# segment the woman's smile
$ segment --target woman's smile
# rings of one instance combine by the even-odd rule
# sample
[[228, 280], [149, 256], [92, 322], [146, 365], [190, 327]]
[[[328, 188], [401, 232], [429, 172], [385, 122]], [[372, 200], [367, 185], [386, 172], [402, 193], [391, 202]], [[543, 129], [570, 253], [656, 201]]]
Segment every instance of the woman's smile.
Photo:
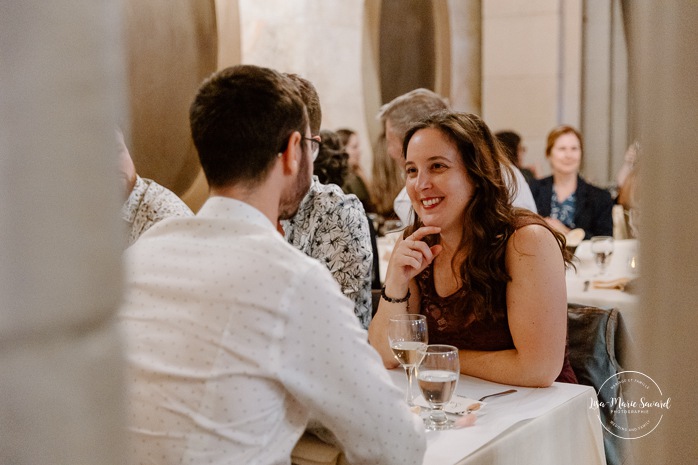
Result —
[[443, 197], [429, 197], [431, 198], [426, 198], [421, 200], [423, 207], [428, 209], [434, 207], [440, 203], [443, 199]]

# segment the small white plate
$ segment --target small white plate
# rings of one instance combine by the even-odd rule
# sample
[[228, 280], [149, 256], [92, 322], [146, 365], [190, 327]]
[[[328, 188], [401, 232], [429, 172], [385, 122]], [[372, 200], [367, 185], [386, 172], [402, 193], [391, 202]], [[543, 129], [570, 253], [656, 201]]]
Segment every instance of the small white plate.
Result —
[[[468, 408], [469, 407], [475, 404], [479, 404], [480, 408], [472, 413], [480, 414], [483, 408], [486, 404], [486, 402], [482, 402], [462, 396], [456, 395], [452, 399], [446, 406], [444, 409], [445, 412], [453, 414], [462, 415], [466, 413]], [[415, 405], [429, 409], [431, 408], [422, 395], [421, 395], [414, 399]]]

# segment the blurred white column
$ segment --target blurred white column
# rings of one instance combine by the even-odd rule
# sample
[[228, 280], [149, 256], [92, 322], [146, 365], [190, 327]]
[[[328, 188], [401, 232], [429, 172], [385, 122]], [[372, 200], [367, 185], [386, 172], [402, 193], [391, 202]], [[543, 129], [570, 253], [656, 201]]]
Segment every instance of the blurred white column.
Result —
[[121, 296], [120, 254], [124, 244], [119, 215], [121, 197], [117, 182], [114, 128], [118, 116], [124, 113], [123, 60], [121, 33], [121, 3], [65, 0], [46, 1], [0, 2], [0, 464], [124, 464], [122, 355], [113, 317]]
[[642, 284], [641, 312], [645, 317], [642, 331], [635, 339], [641, 358], [638, 369], [654, 379], [665, 397], [671, 397], [671, 407], [663, 413], [662, 421], [652, 433], [634, 441], [636, 464], [698, 464], [696, 385], [698, 377], [698, 351], [696, 345], [698, 330], [698, 287], [696, 283], [698, 256], [695, 232], [698, 228], [698, 214], [695, 207], [695, 186], [698, 169], [698, 87], [695, 82], [698, 71], [698, 28], [698, 2], [691, 0], [676, 0], [671, 2], [626, 2], [624, 12], [628, 14], [632, 109], [631, 129], [639, 131], [642, 150], [640, 159], [642, 224], [640, 229]]

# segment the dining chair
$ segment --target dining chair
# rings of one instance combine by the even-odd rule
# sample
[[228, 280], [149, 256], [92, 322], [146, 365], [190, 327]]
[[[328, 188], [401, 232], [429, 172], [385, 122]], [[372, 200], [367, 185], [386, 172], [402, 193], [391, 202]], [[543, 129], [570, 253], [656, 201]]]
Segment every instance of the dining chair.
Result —
[[292, 465], [347, 465], [346, 460], [341, 450], [335, 446], [322, 440], [311, 433], [306, 431], [294, 448], [291, 455], [291, 461]]
[[[603, 383], [613, 376], [623, 371], [623, 366], [629, 357], [631, 341], [619, 310], [568, 303], [568, 358], [580, 384], [593, 386], [597, 393], [604, 384], [604, 393], [611, 391], [610, 397], [622, 396], [623, 385], [619, 383]], [[629, 455], [624, 440], [604, 430], [603, 434], [606, 457], [608, 465], [621, 465]], [[609, 425], [611, 421], [621, 424], [626, 423], [625, 414], [613, 410], [607, 402], [604, 407], [599, 407], [600, 418], [604, 425]]]

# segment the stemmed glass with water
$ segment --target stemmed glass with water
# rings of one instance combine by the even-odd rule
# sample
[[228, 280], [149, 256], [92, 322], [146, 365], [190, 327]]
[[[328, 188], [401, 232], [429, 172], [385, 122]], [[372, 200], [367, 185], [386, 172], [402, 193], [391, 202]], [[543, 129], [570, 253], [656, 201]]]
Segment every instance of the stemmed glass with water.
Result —
[[599, 269], [599, 275], [603, 275], [608, 267], [614, 250], [614, 239], [610, 236], [595, 236], [591, 238], [591, 251], [594, 256], [596, 265]]
[[428, 337], [426, 317], [424, 315], [412, 314], [404, 314], [390, 318], [388, 333], [390, 346], [396, 359], [400, 362], [406, 373], [407, 379], [406, 401], [410, 406], [414, 405], [413, 382], [415, 368], [419, 361], [419, 350], [427, 347]]
[[430, 345], [420, 349], [420, 361], [417, 368], [417, 379], [423, 396], [432, 409], [428, 417], [424, 419], [425, 425], [428, 430], [441, 430], [453, 428], [454, 421], [447, 417], [444, 408], [450, 401], [456, 389], [460, 373], [459, 355], [456, 347], [448, 345]]

